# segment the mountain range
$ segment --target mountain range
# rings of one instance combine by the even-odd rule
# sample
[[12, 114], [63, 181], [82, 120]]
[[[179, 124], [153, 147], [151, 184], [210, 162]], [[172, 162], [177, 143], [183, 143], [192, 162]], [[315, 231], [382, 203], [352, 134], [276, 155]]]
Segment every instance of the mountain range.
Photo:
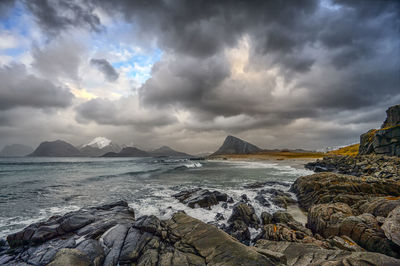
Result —
[[[42, 142], [34, 151], [26, 149], [22, 153], [22, 145], [12, 147], [19, 147], [21, 150], [20, 155], [12, 155], [15, 156], [23, 156], [29, 154], [28, 156], [35, 157], [116, 157], [192, 157], [189, 154], [177, 151], [167, 146], [163, 146], [153, 150], [147, 151], [134, 147], [126, 147], [122, 148], [119, 145], [104, 137], [97, 137], [88, 143], [75, 147], [71, 144], [61, 140]], [[226, 138], [220, 148], [210, 156], [218, 155], [241, 154], [248, 154], [260, 152], [262, 149], [248, 142], [233, 136], [229, 135]], [[7, 154], [11, 154], [11, 147], [7, 146], [3, 151], [8, 151]]]
[[106, 138], [102, 137], [96, 137], [87, 144], [85, 144], [75, 147], [71, 144], [61, 140], [42, 142], [32, 153], [32, 150], [26, 153], [28, 156], [35, 157], [108, 157], [158, 157], [162, 156], [171, 157], [189, 157], [192, 155], [177, 151], [167, 146], [163, 146], [157, 149], [149, 151], [145, 151], [135, 147], [126, 147], [122, 148], [117, 144]]

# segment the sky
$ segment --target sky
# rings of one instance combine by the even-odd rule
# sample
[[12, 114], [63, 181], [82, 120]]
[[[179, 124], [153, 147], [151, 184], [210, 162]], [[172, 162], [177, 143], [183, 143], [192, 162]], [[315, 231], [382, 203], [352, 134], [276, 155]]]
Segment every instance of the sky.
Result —
[[387, 107], [400, 103], [400, 5], [398, 1], [362, 0], [232, 1], [136, 0], [0, 0], [0, 146], [17, 143], [36, 147], [40, 142], [61, 139], [76, 145], [87, 143], [96, 136], [104, 136], [119, 144], [132, 145], [145, 149], [151, 149], [166, 145], [185, 152], [198, 153], [215, 151], [227, 135], [235, 135], [264, 148], [291, 148], [318, 149], [355, 143], [359, 140], [359, 135], [382, 124]]

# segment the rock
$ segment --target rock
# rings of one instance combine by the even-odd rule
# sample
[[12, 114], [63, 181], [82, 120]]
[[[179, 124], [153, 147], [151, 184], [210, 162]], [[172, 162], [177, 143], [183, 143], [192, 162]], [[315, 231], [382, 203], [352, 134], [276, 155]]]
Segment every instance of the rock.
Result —
[[[141, 265], [282, 265], [285, 260], [283, 255], [257, 248], [248, 247], [214, 226], [206, 224], [181, 212], [175, 213], [171, 219], [163, 221], [154, 216], [143, 216], [133, 221], [132, 212], [126, 203], [117, 205], [107, 205], [79, 210], [60, 217], [54, 217], [45, 222], [34, 224], [8, 239], [16, 240], [14, 249], [7, 249], [5, 253], [0, 253], [0, 263], [10, 265]], [[69, 219], [74, 222], [69, 223], [70, 232], [60, 231], [51, 239], [44, 238], [42, 243], [37, 244], [28, 241], [23, 243], [16, 241], [23, 239], [24, 235], [33, 235], [43, 227], [60, 228], [60, 223]], [[243, 229], [248, 232], [247, 225], [241, 220], [236, 220], [235, 224]], [[80, 219], [83, 217], [92, 217], [89, 219]], [[82, 221], [90, 221], [89, 225]], [[104, 231], [105, 223], [108, 229]], [[79, 236], [78, 232], [85, 233]], [[79, 229], [73, 225], [79, 225]]]
[[400, 197], [396, 197], [388, 196], [386, 197], [378, 197], [360, 201], [353, 205], [352, 208], [354, 213], [357, 214], [369, 213], [377, 217], [387, 217], [390, 212], [397, 207], [400, 206]]
[[271, 203], [262, 195], [257, 195], [254, 199], [259, 202], [262, 206], [266, 207], [270, 207], [271, 205]]
[[339, 202], [345, 203], [351, 206], [359, 201], [381, 196], [400, 196], [400, 182], [394, 180], [369, 177], [361, 178], [349, 175], [345, 175], [325, 172], [301, 177], [295, 181], [290, 190], [296, 194], [298, 199], [299, 205], [303, 208], [307, 210], [313, 205], [316, 204]]
[[330, 204], [320, 204], [312, 206], [308, 214], [307, 223], [307, 227], [312, 230], [313, 233], [318, 233], [327, 238], [331, 236], [338, 236], [340, 229], [340, 222], [345, 218], [353, 215], [352, 210], [347, 204], [341, 203], [332, 203]]
[[398, 246], [400, 250], [400, 206], [398, 206], [390, 212], [383, 225], [382, 228], [387, 238], [394, 242], [394, 243], [398, 245]]
[[252, 205], [244, 203], [238, 203], [234, 205], [231, 217], [229, 218], [228, 223], [232, 223], [237, 220], [240, 220], [244, 222], [247, 226], [255, 228], [258, 228], [260, 223], [259, 219], [255, 213], [255, 211]]
[[266, 212], [262, 212], [261, 215], [261, 222], [264, 226], [265, 225], [272, 223], [272, 216], [271, 214]]
[[333, 172], [364, 177], [365, 176], [373, 176], [377, 178], [390, 178], [400, 180], [400, 166], [399, 168], [400, 158], [377, 155], [362, 155], [354, 156], [330, 155], [325, 157], [321, 160], [317, 160], [306, 164], [305, 168], [318, 172]]
[[178, 199], [181, 203], [186, 204], [190, 207], [193, 208], [199, 207], [204, 208], [208, 208], [214, 205], [216, 205], [220, 202], [227, 202], [228, 198], [227, 194], [219, 192], [220, 191], [214, 191], [212, 192], [206, 189], [191, 189], [193, 190], [189, 190], [183, 191], [173, 195], [172, 196]]
[[339, 236], [335, 236], [330, 238], [329, 239], [329, 243], [334, 247], [338, 248], [342, 250], [345, 250], [353, 252], [362, 252], [365, 250], [362, 248], [350, 238], [346, 236], [338, 237]]
[[289, 193], [283, 191], [278, 189], [274, 189], [270, 188], [271, 189], [264, 189], [258, 192], [258, 195], [256, 198], [258, 197], [263, 198], [263, 195], [267, 195], [271, 198], [271, 202], [280, 207], [286, 209], [288, 204], [293, 204], [297, 201], [293, 199]]
[[222, 213], [217, 213], [215, 217], [215, 220], [218, 221], [225, 220], [225, 218]]
[[235, 220], [227, 227], [225, 231], [230, 235], [237, 239], [238, 240], [242, 243], [246, 245], [249, 245], [251, 240], [251, 235], [248, 226], [241, 220]]
[[351, 238], [355, 242], [363, 248], [369, 251], [379, 252], [390, 256], [400, 258], [400, 254], [398, 250], [390, 240], [386, 238], [374, 216], [366, 213], [358, 216], [354, 216], [351, 209], [348, 205], [341, 203], [334, 203], [330, 204], [325, 204], [315, 205], [309, 210], [307, 227], [311, 229], [313, 233], [317, 233], [326, 238], [337, 236], [346, 236]]
[[246, 194], [242, 194], [241, 197], [241, 202], [242, 202], [246, 203], [250, 201], [250, 200]]
[[55, 257], [53, 261], [47, 265], [52, 266], [62, 266], [66, 265], [83, 266], [88, 266], [92, 265], [91, 262], [87, 256], [78, 250], [76, 249], [61, 249], [61, 250], [57, 252]]
[[400, 105], [396, 105], [391, 107], [386, 111], [387, 117], [379, 130], [373, 129], [364, 134], [361, 135], [360, 140], [360, 145], [359, 154], [380, 154], [390, 156], [400, 156]]
[[398, 259], [381, 254], [372, 252], [352, 252], [341, 250], [331, 250], [320, 247], [313, 244], [289, 242], [285, 241], [271, 241], [262, 239], [256, 242], [255, 246], [259, 248], [268, 250], [282, 254], [286, 257], [286, 265], [294, 265], [298, 266], [307, 265], [383, 265], [387, 266], [392, 265], [400, 265], [400, 260]]

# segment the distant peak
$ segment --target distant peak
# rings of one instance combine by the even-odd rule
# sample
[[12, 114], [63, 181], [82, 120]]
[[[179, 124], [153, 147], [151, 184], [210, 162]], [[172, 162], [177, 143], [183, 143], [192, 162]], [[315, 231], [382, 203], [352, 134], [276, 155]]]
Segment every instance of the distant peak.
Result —
[[95, 147], [101, 149], [111, 144], [112, 141], [104, 137], [96, 137], [89, 143], [85, 145], [83, 145], [83, 147], [88, 146]]

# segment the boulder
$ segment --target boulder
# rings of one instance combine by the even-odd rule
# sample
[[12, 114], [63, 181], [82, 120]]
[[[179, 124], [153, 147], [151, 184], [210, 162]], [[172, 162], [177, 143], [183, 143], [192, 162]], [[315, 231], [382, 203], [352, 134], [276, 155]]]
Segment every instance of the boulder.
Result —
[[210, 191], [206, 189], [193, 189], [191, 190], [186, 190], [173, 195], [172, 196], [179, 200], [182, 203], [187, 205], [192, 208], [196, 208], [199, 207], [204, 208], [208, 208], [214, 205], [216, 205], [220, 202], [227, 202], [228, 198], [227, 194], [216, 191]]
[[397, 243], [399, 250], [400, 248], [400, 206], [398, 206], [390, 212], [383, 225], [382, 228], [387, 238], [394, 242], [396, 245]]
[[244, 222], [247, 226], [255, 228], [258, 228], [260, 224], [260, 220], [259, 219], [255, 213], [255, 211], [252, 205], [244, 203], [238, 202], [240, 203], [235, 204], [233, 208], [232, 214], [229, 219], [227, 223], [232, 223], [237, 220], [240, 220]]

